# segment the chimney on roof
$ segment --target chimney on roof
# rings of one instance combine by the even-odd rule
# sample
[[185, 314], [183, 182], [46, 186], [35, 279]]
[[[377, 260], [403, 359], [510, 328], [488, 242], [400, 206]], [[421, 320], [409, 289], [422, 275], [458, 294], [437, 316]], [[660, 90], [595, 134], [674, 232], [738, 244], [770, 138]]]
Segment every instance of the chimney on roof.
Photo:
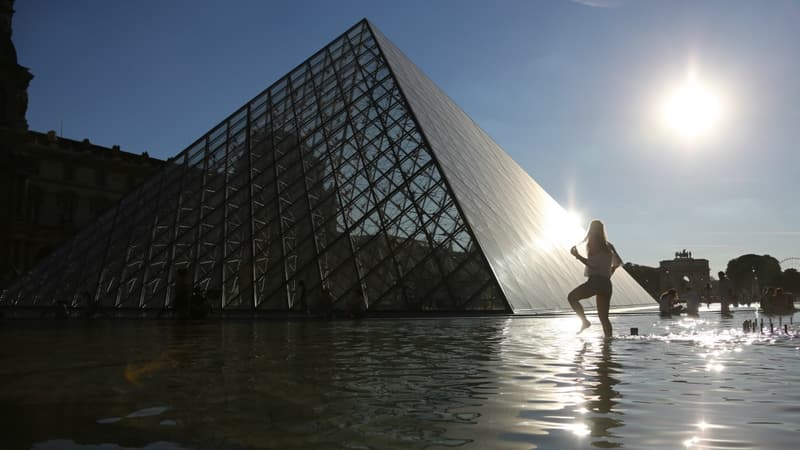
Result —
[[112, 148], [113, 151], [119, 151], [121, 150], [120, 145], [113, 145]]
[[53, 143], [57, 142], [57, 138], [56, 131], [54, 130], [49, 130], [47, 133], [47, 142], [49, 143]]

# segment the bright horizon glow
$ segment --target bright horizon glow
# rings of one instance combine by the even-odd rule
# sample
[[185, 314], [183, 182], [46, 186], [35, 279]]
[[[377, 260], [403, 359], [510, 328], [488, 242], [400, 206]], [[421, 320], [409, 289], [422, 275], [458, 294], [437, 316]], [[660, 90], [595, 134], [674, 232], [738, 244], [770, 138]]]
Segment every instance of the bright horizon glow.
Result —
[[720, 127], [724, 113], [724, 107], [722, 97], [718, 91], [698, 78], [694, 69], [690, 69], [684, 81], [671, 88], [661, 101], [660, 107], [661, 117], [664, 125], [675, 136], [690, 142], [697, 142], [711, 137]]

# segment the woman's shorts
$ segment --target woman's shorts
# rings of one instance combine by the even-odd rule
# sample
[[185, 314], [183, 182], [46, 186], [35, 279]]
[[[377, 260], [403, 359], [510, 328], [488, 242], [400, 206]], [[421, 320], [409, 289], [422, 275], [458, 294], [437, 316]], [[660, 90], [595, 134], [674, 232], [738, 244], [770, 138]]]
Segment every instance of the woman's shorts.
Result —
[[590, 276], [587, 281], [580, 286], [587, 289], [594, 295], [603, 295], [609, 297], [612, 295], [612, 285], [610, 279], [602, 276]]

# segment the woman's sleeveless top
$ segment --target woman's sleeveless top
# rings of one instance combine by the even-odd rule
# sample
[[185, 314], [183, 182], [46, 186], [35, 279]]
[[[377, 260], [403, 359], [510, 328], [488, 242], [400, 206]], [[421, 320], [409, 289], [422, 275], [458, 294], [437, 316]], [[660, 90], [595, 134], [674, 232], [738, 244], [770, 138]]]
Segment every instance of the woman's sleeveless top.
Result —
[[601, 277], [610, 278], [612, 273], [612, 266], [615, 268], [621, 265], [621, 261], [614, 248], [610, 243], [609, 248], [610, 252], [606, 253], [595, 254], [588, 257], [585, 267], [584, 276], [589, 277], [599, 276]]

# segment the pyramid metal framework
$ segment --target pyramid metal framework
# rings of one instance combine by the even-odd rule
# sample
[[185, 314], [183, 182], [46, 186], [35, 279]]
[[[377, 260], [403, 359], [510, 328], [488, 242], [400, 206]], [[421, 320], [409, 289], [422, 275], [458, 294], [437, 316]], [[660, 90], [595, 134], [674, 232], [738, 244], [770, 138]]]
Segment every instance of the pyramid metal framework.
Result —
[[[145, 311], [169, 308], [174, 302], [177, 270], [185, 268], [193, 286], [224, 311], [295, 311], [317, 307], [330, 298], [336, 309], [380, 311], [458, 311], [547, 312], [566, 308], [565, 294], [582, 280], [582, 267], [568, 253], [564, 237], [564, 210], [459, 108], [367, 20], [362, 20], [227, 118], [177, 156], [169, 160], [163, 169], [49, 256], [2, 295], [2, 306], [47, 306], [61, 301], [79, 308], [93, 300], [108, 308]], [[615, 305], [633, 305], [653, 301], [623, 270], [615, 274]]]

